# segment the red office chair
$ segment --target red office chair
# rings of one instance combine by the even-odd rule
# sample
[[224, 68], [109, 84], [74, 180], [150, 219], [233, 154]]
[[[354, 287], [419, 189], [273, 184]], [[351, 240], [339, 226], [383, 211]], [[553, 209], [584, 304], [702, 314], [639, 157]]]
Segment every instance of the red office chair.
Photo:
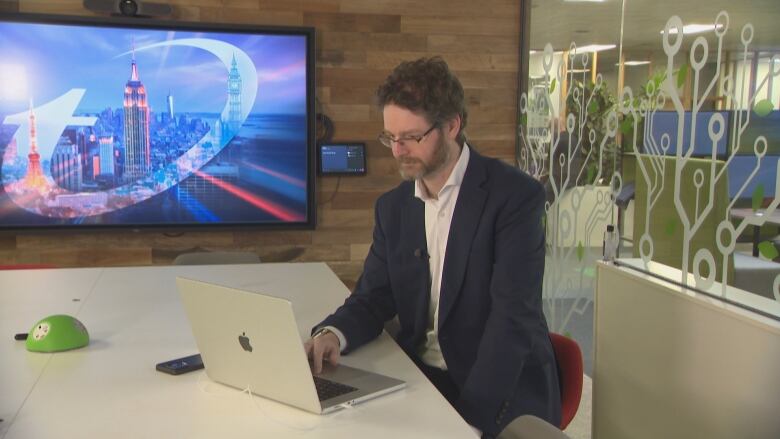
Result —
[[0, 265], [0, 270], [9, 270], [30, 269], [39, 269], [58, 268], [54, 265], [48, 264], [9, 264], [7, 265]]
[[581, 400], [583, 381], [583, 362], [582, 353], [576, 341], [564, 336], [550, 332], [550, 337], [557, 361], [561, 395], [561, 422], [560, 429], [563, 430], [567, 427], [576, 414]]

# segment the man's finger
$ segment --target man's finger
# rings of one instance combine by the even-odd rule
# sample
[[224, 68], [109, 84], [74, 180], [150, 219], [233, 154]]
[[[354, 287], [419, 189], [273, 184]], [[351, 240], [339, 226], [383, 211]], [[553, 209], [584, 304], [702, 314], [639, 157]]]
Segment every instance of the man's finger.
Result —
[[312, 348], [313, 348], [311, 339], [309, 340], [304, 343], [304, 347], [307, 358], [312, 358]]
[[322, 344], [314, 342], [313, 345], [313, 352], [312, 356], [313, 368], [315, 374], [321, 373], [322, 369], [322, 363], [323, 353]]
[[338, 365], [340, 358], [340, 354], [339, 349], [338, 349], [334, 346], [330, 346], [330, 348], [327, 354], [327, 360], [330, 364], [334, 366]]

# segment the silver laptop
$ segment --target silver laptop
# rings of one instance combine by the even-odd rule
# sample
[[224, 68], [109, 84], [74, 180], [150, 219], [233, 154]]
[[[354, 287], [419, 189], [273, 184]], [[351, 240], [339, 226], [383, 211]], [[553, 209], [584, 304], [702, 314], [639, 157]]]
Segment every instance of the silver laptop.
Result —
[[322, 373], [313, 377], [295, 319], [291, 302], [284, 299], [178, 277], [177, 286], [208, 376], [214, 381], [243, 390], [248, 389], [254, 394], [312, 412], [324, 414], [404, 388], [405, 382], [370, 372], [341, 365], [324, 369]]

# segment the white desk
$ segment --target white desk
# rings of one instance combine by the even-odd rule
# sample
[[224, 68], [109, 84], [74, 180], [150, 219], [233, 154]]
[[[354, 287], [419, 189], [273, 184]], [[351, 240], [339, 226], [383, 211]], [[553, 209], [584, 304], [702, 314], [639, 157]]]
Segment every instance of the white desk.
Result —
[[[387, 335], [341, 359], [343, 363], [403, 379], [409, 384], [406, 389], [331, 415], [318, 416], [211, 382], [202, 371], [172, 377], [154, 370], [155, 363], [197, 352], [175, 285], [175, 277], [179, 275], [287, 298], [292, 301], [303, 340], [312, 327], [340, 304], [349, 292], [324, 263], [310, 264], [277, 264], [69, 269], [0, 271], [0, 420], [0, 438], [185, 437], [275, 438], [284, 437], [344, 438], [349, 437], [384, 438], [474, 438], [473, 431]], [[89, 330], [92, 342], [85, 349], [53, 354], [27, 352], [23, 342], [13, 341], [13, 334], [27, 331], [38, 319], [59, 312], [77, 316]]]

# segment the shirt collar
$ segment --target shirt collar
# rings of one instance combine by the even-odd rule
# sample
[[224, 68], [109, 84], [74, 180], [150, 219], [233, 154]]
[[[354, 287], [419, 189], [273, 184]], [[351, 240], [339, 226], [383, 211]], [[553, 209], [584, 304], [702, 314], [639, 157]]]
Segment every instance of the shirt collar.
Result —
[[[451, 186], [461, 186], [466, 171], [470, 156], [470, 149], [465, 141], [459, 157], [459, 158], [448, 179], [437, 195], [439, 195], [447, 188]], [[427, 189], [423, 185], [421, 179], [417, 179], [415, 182], [415, 187], [414, 196], [424, 201], [433, 198], [429, 196]]]

